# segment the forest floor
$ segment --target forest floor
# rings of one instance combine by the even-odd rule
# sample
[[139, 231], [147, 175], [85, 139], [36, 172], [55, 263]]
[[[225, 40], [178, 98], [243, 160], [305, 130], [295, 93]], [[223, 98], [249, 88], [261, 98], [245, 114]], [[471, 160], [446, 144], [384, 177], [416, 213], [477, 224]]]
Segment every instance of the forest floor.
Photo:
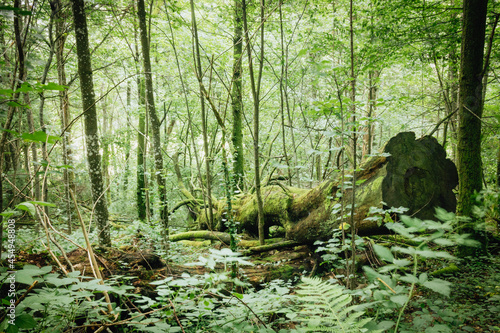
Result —
[[[413, 298], [405, 312], [401, 331], [428, 332], [428, 328], [443, 325], [453, 328], [453, 332], [500, 332], [500, 262], [498, 246], [491, 248], [492, 253], [491, 257], [457, 263], [459, 269], [438, 277], [452, 283], [450, 298], [426, 289], [416, 289]], [[134, 287], [132, 293], [154, 298], [157, 294], [151, 282], [169, 277], [178, 278], [205, 274], [211, 271], [220, 272], [229, 270], [229, 264], [219, 262], [212, 267], [200, 265], [199, 258], [220, 254], [220, 245], [214, 247], [207, 242], [202, 242], [193, 246], [184, 244], [172, 243], [173, 260], [167, 264], [145, 246], [129, 246], [121, 250], [114, 248], [98, 253], [97, 257], [105, 277], [126, 276], [129, 285]], [[318, 257], [308, 246], [297, 246], [289, 249], [271, 251], [254, 255], [248, 259], [254, 265], [242, 267], [239, 272], [239, 277], [257, 288], [263, 283], [276, 279], [296, 281], [303, 275], [309, 275], [312, 270], [324, 278], [340, 276], [344, 271], [329, 269], [327, 265], [318, 267]], [[26, 251], [19, 251], [17, 262], [39, 266], [53, 265], [55, 272], [57, 265], [47, 252], [33, 253]], [[83, 275], [91, 276], [91, 269], [86, 251], [78, 249], [67, 253], [67, 259], [73, 264], [73, 269], [81, 271]], [[437, 260], [428, 260], [423, 263], [422, 272], [432, 272], [442, 267], [442, 263]], [[395, 314], [379, 319], [388, 320], [395, 320]], [[361, 277], [358, 282], [361, 288], [367, 281]], [[60, 255], [59, 260], [63, 263], [67, 260]], [[70, 270], [70, 266], [64, 263], [65, 269]], [[198, 264], [185, 265], [198, 260]]]

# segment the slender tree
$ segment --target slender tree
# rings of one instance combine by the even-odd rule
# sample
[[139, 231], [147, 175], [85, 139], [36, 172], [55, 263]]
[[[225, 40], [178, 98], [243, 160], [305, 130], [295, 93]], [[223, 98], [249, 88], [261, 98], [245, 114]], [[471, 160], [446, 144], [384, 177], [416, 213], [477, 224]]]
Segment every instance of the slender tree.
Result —
[[[190, 0], [191, 13], [193, 33], [195, 51], [194, 54], [196, 75], [199, 82], [200, 92], [200, 102], [202, 126], [203, 146], [205, 158], [206, 184], [207, 191], [208, 215], [208, 226], [211, 230], [214, 226], [213, 208], [212, 197], [212, 178], [210, 165], [211, 159], [208, 145], [207, 120], [206, 116], [205, 99], [203, 92], [203, 74], [201, 66], [200, 50], [199, 43], [198, 32], [193, 0]], [[205, 209], [205, 214], [207, 214], [207, 209]]]
[[137, 181], [136, 202], [137, 208], [138, 218], [142, 221], [146, 220], [146, 205], [145, 198], [146, 200], [145, 185], [144, 159], [145, 157], [144, 153], [145, 151], [145, 132], [146, 128], [145, 123], [145, 97], [144, 80], [138, 79], [137, 83], [139, 95], [139, 117], [137, 137], [138, 146], [137, 149]]
[[[459, 93], [459, 116], [457, 165], [459, 176], [459, 188], [457, 214], [464, 216], [471, 216], [474, 203], [473, 195], [482, 189], [481, 135], [481, 121], [483, 109], [482, 78], [484, 73], [483, 66], [487, 6], [488, 0], [464, 0], [463, 7], [462, 39]], [[479, 236], [470, 224], [466, 224], [462, 229], [463, 232], [472, 233], [478, 238]], [[463, 255], [471, 254], [469, 250], [462, 248], [460, 252]]]
[[[150, 57], [150, 48], [146, 25], [146, 17], [144, 0], [138, 0], [137, 5], [139, 24], [140, 39], [141, 41], [146, 92], [146, 109], [149, 116], [153, 138], [153, 151], [155, 163], [156, 174], [156, 178], [160, 203], [160, 221], [164, 228], [165, 241], [168, 234], [168, 212], [165, 182], [163, 168], [163, 160], [161, 148], [160, 131], [161, 124], [156, 113], [155, 107], [153, 85]], [[166, 246], [166, 241], [164, 245]]]
[[91, 57], [88, 40], [88, 33], [86, 17], [84, 6], [84, 0], [72, 0], [72, 6], [76, 44], [78, 63], [78, 72], [80, 80], [80, 86], [84, 116], [85, 132], [89, 173], [91, 184], [91, 191], [95, 209], [94, 214], [99, 233], [99, 244], [102, 246], [111, 246], [108, 216], [108, 212], [106, 200], [103, 190], [103, 181], [101, 165], [101, 158], [99, 148], [99, 141], [96, 106], [91, 61]]
[[[354, 274], [356, 262], [355, 261], [356, 242], [354, 241], [357, 231], [356, 222], [354, 218], [355, 212], [356, 179], [357, 159], [357, 128], [356, 121], [357, 123], [356, 110], [356, 82], [354, 40], [354, 15], [353, 0], [350, 0], [349, 18], [350, 26], [349, 30], [350, 42], [350, 81], [351, 89], [350, 91], [352, 123], [352, 157], [353, 161], [352, 192], [352, 199], [350, 213], [351, 241], [351, 249], [352, 261], [348, 272]], [[347, 284], [349, 288], [353, 288], [355, 284], [355, 273], [352, 277], [348, 277]]]
[[110, 166], [110, 154], [111, 156], [109, 138], [111, 130], [110, 125], [110, 116], [108, 112], [107, 98], [105, 96], [102, 100], [102, 113], [101, 140], [101, 144], [103, 153], [102, 158], [102, 168], [103, 178], [107, 202], [111, 202], [110, 178], [110, 174], [109, 170]]
[[130, 175], [130, 165], [129, 163], [131, 143], [130, 140], [131, 135], [130, 126], [131, 93], [131, 86], [130, 81], [127, 82], [126, 99], [126, 121], [125, 144], [125, 170], [123, 175], [122, 188], [123, 192], [127, 192], [128, 183], [128, 179]]
[[231, 97], [233, 121], [232, 141], [233, 147], [233, 173], [234, 191], [240, 191], [244, 189], [244, 165], [243, 142], [242, 120], [243, 110], [242, 81], [242, 52], [243, 48], [242, 7], [242, 0], [234, 0], [234, 25], [233, 48], [233, 72]]
[[265, 239], [263, 201], [261, 191], [260, 159], [259, 152], [259, 125], [260, 103], [260, 93], [262, 73], [264, 58], [264, 9], [265, 1], [261, 0], [260, 4], [261, 10], [261, 34], [260, 39], [261, 43], [260, 48], [260, 61], [258, 74], [257, 78], [254, 72], [253, 63], [252, 48], [250, 42], [248, 27], [247, 8], [246, 1], [242, 0], [242, 4], [243, 20], [245, 39], [247, 46], [246, 48], [248, 57], [249, 67], [249, 71], [254, 108], [253, 119], [253, 136], [255, 175], [255, 189], [258, 211], [258, 223], [259, 241], [261, 245], [264, 245]]
[[[55, 45], [55, 51], [57, 67], [58, 79], [59, 85], [67, 85], [64, 54], [64, 48], [67, 37], [66, 29], [66, 22], [67, 12], [64, 8], [60, 0], [57, 0], [52, 2], [55, 19], [56, 36]], [[69, 98], [68, 90], [65, 89], [59, 92], [59, 103], [61, 123], [62, 142], [63, 164], [69, 166], [73, 166], [72, 151], [70, 146], [71, 142], [70, 121]], [[74, 174], [70, 167], [65, 167], [63, 170], [66, 206], [66, 212], [68, 220], [68, 231], [71, 231], [72, 221], [72, 205], [70, 191], [75, 191]]]

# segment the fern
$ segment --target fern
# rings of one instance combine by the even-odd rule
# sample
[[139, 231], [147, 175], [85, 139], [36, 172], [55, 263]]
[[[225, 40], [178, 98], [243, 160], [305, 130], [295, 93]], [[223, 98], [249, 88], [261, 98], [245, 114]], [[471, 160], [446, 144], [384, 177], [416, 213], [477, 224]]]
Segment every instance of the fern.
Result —
[[343, 287], [339, 285], [327, 283], [318, 278], [314, 278], [302, 277], [302, 281], [297, 292], [303, 302], [303, 306], [298, 318], [301, 321], [307, 323], [306, 331], [312, 331], [317, 332], [321, 331], [330, 332], [355, 333], [368, 331], [364, 327], [372, 318], [359, 319], [364, 313], [356, 310], [354, 306], [349, 306], [352, 300], [351, 295], [343, 293]]

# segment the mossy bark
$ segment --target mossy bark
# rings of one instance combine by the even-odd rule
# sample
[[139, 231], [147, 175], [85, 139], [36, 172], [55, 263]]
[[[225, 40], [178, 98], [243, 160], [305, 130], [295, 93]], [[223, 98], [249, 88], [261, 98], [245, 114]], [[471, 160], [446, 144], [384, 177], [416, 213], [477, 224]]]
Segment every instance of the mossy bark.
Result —
[[160, 223], [163, 225], [165, 246], [167, 245], [166, 239], [168, 236], [168, 211], [166, 190], [163, 166], [163, 156], [161, 144], [160, 127], [160, 121], [156, 113], [154, 97], [152, 72], [150, 58], [150, 47], [148, 37], [148, 33], [146, 25], [146, 17], [144, 0], [137, 0], [137, 11], [139, 22], [139, 32], [143, 57], [143, 64], [145, 84], [146, 110], [150, 120], [155, 166], [155, 171], [158, 191], [158, 195], [160, 203]]
[[[487, 8], [488, 0], [464, 0], [463, 5], [462, 34], [459, 103], [458, 151], [457, 162], [460, 182], [459, 186], [457, 214], [464, 216], [471, 217], [475, 201], [474, 194], [482, 189], [481, 135], [483, 106], [483, 76], [486, 68], [483, 68], [483, 61]], [[475, 229], [475, 220], [463, 223], [460, 227], [461, 233], [471, 234], [473, 239], [481, 242], [482, 247], [478, 249], [460, 246], [458, 256], [463, 257], [472, 255], [476, 256], [486, 253], [487, 239], [484, 233]]]
[[234, 155], [233, 162], [234, 191], [239, 191], [244, 188], [243, 177], [244, 173], [242, 117], [243, 112], [242, 81], [242, 50], [243, 38], [242, 15], [242, 5], [241, 0], [234, 0], [234, 26], [233, 49], [233, 72], [231, 97], [233, 120], [233, 124], [232, 139]]
[[137, 149], [137, 178], [136, 199], [137, 211], [139, 220], [143, 221], [146, 220], [146, 204], [145, 200], [146, 196], [145, 190], [144, 165], [145, 137], [145, 110], [143, 106], [145, 105], [145, 91], [144, 87], [143, 80], [138, 79], [137, 82], [139, 93], [139, 108], [138, 112], [139, 120], [139, 125], [137, 135], [138, 148]]
[[94, 204], [94, 216], [99, 232], [99, 245], [104, 246], [111, 246], [107, 205], [105, 196], [102, 195], [104, 190], [101, 163], [95, 97], [93, 79], [93, 74], [91, 64], [91, 56], [89, 47], [87, 26], [83, 0], [74, 0], [72, 3], [77, 54], [78, 62], [78, 70], [84, 115], [85, 135], [87, 150], [87, 156], [92, 196]]
[[[370, 218], [369, 207], [386, 208], [403, 206], [409, 209], [408, 214], [424, 219], [434, 218], [435, 207], [441, 207], [449, 211], [455, 211], [456, 199], [452, 190], [457, 184], [457, 172], [454, 164], [447, 158], [444, 150], [434, 137], [425, 137], [415, 140], [415, 133], [400, 133], [387, 143], [381, 155], [372, 157], [365, 162], [356, 174], [358, 183], [355, 195], [355, 206], [354, 224], [360, 234], [369, 234], [378, 233], [384, 230], [376, 220]], [[311, 243], [316, 240], [330, 238], [334, 230], [339, 229], [343, 222], [337, 209], [342, 195], [348, 202], [352, 202], [352, 190], [348, 189], [341, 193], [338, 178], [326, 181], [312, 189], [302, 189], [279, 185], [266, 186], [262, 188], [262, 196], [265, 200], [263, 209], [266, 230], [273, 225], [280, 225], [284, 227], [287, 238], [302, 243]], [[236, 197], [233, 203], [233, 212], [240, 229], [254, 235], [258, 234], [258, 213], [256, 195], [251, 192]], [[215, 219], [221, 220], [225, 209], [223, 201], [215, 203]], [[199, 214], [198, 219], [204, 219], [203, 214]]]

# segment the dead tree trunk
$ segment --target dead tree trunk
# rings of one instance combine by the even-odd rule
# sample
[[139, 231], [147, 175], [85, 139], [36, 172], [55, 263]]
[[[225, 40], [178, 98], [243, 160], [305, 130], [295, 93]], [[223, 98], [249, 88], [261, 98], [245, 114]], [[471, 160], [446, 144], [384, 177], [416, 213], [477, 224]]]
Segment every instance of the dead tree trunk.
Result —
[[[393, 137], [384, 147], [382, 154], [367, 160], [356, 174], [355, 178], [358, 182], [355, 197], [355, 207], [354, 223], [359, 234], [370, 234], [380, 232], [385, 229], [375, 220], [369, 218], [370, 207], [384, 208], [405, 207], [409, 209], [405, 214], [424, 219], [433, 219], [436, 206], [454, 212], [456, 207], [456, 199], [452, 189], [456, 187], [458, 180], [456, 167], [446, 156], [445, 151], [435, 138], [427, 136], [416, 140], [413, 132], [405, 132]], [[333, 230], [339, 229], [341, 220], [336, 208], [340, 205], [339, 193], [339, 179], [331, 179], [310, 190], [289, 187], [278, 183], [261, 188], [265, 204], [263, 208], [267, 229], [273, 225], [282, 225], [286, 231], [287, 238], [303, 243], [311, 243], [316, 240], [330, 238]], [[257, 202], [255, 192], [238, 196], [233, 205], [235, 220], [239, 222], [240, 228], [254, 235], [258, 235]], [[215, 213], [214, 219], [221, 220], [225, 209], [223, 201], [214, 203]], [[343, 194], [350, 203], [352, 198], [352, 190], [347, 189]], [[204, 214], [198, 214], [199, 225], [203, 225]]]

